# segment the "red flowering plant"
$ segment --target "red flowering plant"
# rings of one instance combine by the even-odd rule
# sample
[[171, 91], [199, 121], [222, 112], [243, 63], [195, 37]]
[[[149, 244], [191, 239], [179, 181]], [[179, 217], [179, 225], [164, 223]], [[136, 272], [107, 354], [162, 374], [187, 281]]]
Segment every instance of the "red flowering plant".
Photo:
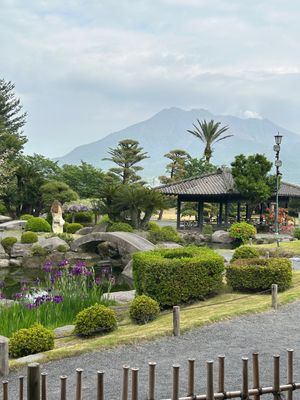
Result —
[[[279, 231], [282, 233], [291, 233], [293, 226], [291, 226], [287, 224], [288, 220], [288, 210], [285, 208], [279, 208], [278, 211], [278, 215]], [[267, 224], [269, 225], [271, 230], [275, 231], [276, 210], [275, 208], [269, 209], [271, 208], [267, 208], [264, 216]]]

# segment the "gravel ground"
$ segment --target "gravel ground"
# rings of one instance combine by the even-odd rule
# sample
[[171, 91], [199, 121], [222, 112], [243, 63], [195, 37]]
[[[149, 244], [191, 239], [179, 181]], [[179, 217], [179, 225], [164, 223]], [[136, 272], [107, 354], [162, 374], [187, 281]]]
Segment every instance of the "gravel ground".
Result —
[[[265, 313], [234, 319], [193, 330], [178, 338], [167, 337], [157, 341], [119, 347], [111, 350], [95, 352], [76, 357], [53, 362], [43, 365], [41, 369], [49, 374], [49, 400], [59, 399], [59, 376], [68, 374], [68, 398], [74, 398], [74, 385], [75, 369], [79, 367], [83, 368], [83, 400], [95, 399], [95, 388], [96, 370], [105, 370], [105, 398], [110, 399], [120, 399], [121, 373], [124, 364], [139, 368], [139, 399], [146, 399], [148, 362], [153, 361], [157, 362], [157, 384], [156, 389], [157, 399], [170, 398], [172, 393], [171, 384], [172, 371], [171, 366], [176, 363], [181, 364], [180, 377], [180, 395], [186, 395], [187, 381], [187, 361], [189, 357], [195, 358], [196, 374], [196, 393], [205, 393], [205, 361], [209, 359], [217, 359], [218, 354], [226, 354], [225, 365], [226, 390], [233, 390], [240, 389], [241, 383], [241, 356], [251, 356], [252, 352], [256, 351], [260, 352], [261, 385], [266, 386], [272, 385], [272, 354], [278, 354], [282, 355], [281, 370], [281, 378], [283, 384], [286, 378], [286, 348], [293, 348], [298, 349], [297, 345], [300, 341], [300, 324], [299, 320], [300, 302], [281, 307], [277, 312], [272, 311]], [[9, 378], [10, 384], [9, 399], [17, 399], [17, 393], [13, 390], [18, 376], [26, 371], [20, 371], [10, 374]], [[295, 353], [295, 379], [298, 383], [300, 379], [300, 355]], [[270, 399], [270, 396], [264, 396], [263, 399]], [[300, 394], [294, 398], [300, 398]]]

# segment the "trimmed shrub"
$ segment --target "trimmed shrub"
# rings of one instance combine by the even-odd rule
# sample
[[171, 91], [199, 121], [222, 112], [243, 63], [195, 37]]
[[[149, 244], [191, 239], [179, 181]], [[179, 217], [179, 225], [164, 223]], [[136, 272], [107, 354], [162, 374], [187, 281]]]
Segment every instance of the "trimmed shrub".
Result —
[[60, 252], [64, 253], [68, 250], [66, 246], [62, 244], [61, 244], [57, 246], [56, 250], [59, 252]]
[[37, 217], [33, 217], [28, 220], [27, 221], [25, 229], [26, 231], [39, 232], [51, 232], [51, 227], [47, 220], [43, 219], [45, 218]]
[[28, 232], [24, 232], [21, 236], [21, 243], [27, 244], [34, 243], [38, 242], [38, 236], [35, 232], [27, 231]]
[[212, 235], [213, 233], [213, 229], [212, 225], [205, 224], [203, 227], [202, 232], [202, 234], [207, 235]]
[[277, 284], [280, 291], [283, 291], [290, 287], [292, 282], [292, 265], [290, 260], [283, 258], [263, 259], [253, 258], [251, 259], [241, 259], [234, 262], [226, 268], [226, 274], [227, 282], [234, 290], [245, 291], [253, 291], [255, 292], [270, 289], [272, 284]]
[[158, 302], [148, 296], [144, 295], [140, 295], [135, 298], [132, 302], [129, 309], [129, 314], [131, 318], [135, 323], [140, 324], [145, 324], [157, 318], [160, 312], [160, 308]]
[[148, 240], [155, 244], [161, 242], [170, 242], [181, 243], [184, 241], [183, 240], [176, 230], [173, 227], [169, 226], [165, 226], [161, 228], [158, 226], [155, 228], [150, 230], [147, 236]]
[[171, 306], [185, 302], [202, 299], [206, 295], [217, 292], [222, 286], [222, 274], [224, 270], [224, 259], [212, 250], [208, 248], [203, 248], [192, 246], [188, 247], [173, 249], [160, 249], [151, 251], [135, 253], [133, 256], [133, 272], [135, 287], [138, 295], [145, 294], [156, 300], [162, 307]]
[[1, 243], [3, 247], [7, 253], [11, 253], [10, 252], [14, 244], [18, 241], [16, 237], [6, 237], [1, 240]]
[[[91, 223], [93, 220], [93, 213], [90, 211], [83, 211], [75, 213], [74, 214], [74, 221], [78, 223]], [[65, 214], [64, 217], [65, 221], [69, 223], [72, 223], [72, 213], [68, 213], [70, 214]]]
[[38, 244], [36, 244], [32, 246], [31, 253], [34, 256], [45, 256], [50, 252], [45, 248], [43, 247]]
[[111, 224], [109, 228], [108, 229], [109, 232], [119, 232], [117, 231], [124, 232], [128, 232], [132, 233], [134, 231], [132, 227], [132, 226], [127, 223], [121, 222], [117, 222], [112, 224]]
[[71, 223], [67, 225], [66, 232], [69, 233], [73, 234], [77, 232], [79, 229], [83, 228], [83, 225], [78, 223]]
[[300, 228], [295, 228], [293, 233], [293, 237], [299, 240], [300, 240]]
[[106, 223], [111, 225], [113, 222], [108, 215], [109, 214], [104, 214], [100, 219], [99, 223], [97, 224], [102, 224]]
[[156, 223], [154, 221], [150, 221], [148, 224], [148, 230], [151, 231], [157, 232], [161, 230], [160, 226]]
[[96, 333], [107, 332], [114, 330], [117, 326], [117, 320], [115, 312], [107, 307], [103, 305], [97, 303], [90, 307], [86, 308], [78, 313], [75, 320], [75, 334], [83, 336], [88, 336], [92, 335]]
[[54, 334], [52, 330], [45, 328], [43, 325], [37, 324], [29, 328], [21, 329], [15, 332], [10, 339], [9, 344], [9, 351], [12, 357], [21, 357], [41, 352], [50, 350], [54, 348]]
[[34, 217], [33, 215], [29, 214], [25, 214], [20, 216], [20, 220], [28, 221], [30, 219]]
[[256, 230], [254, 226], [245, 222], [242, 222], [238, 223], [233, 223], [229, 229], [229, 233], [230, 237], [244, 244], [248, 242], [250, 238], [254, 238], [256, 234]]
[[74, 241], [74, 238], [72, 234], [70, 234], [63, 232], [65, 233], [57, 233], [59, 234], [55, 233], [47, 234], [46, 237], [49, 238], [54, 237], [58, 237], [63, 240], [69, 244], [73, 241]]
[[234, 253], [231, 261], [233, 261], [239, 259], [244, 259], [257, 258], [259, 257], [259, 253], [255, 247], [251, 246], [244, 245], [237, 248]]

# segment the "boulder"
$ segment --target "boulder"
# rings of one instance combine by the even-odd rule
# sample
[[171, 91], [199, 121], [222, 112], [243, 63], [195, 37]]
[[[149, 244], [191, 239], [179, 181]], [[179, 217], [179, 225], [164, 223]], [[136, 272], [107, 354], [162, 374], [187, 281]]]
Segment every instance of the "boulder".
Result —
[[65, 246], [68, 251], [70, 247], [65, 241], [60, 238], [55, 236], [50, 238], [40, 240], [39, 244], [42, 248], [46, 249], [51, 252], [52, 251], [56, 250], [58, 246]]
[[229, 236], [229, 232], [222, 230], [217, 230], [219, 231], [215, 231], [212, 235], [212, 242], [215, 243], [222, 243], [224, 244], [229, 243], [230, 243], [234, 240]]
[[68, 325], [60, 327], [54, 329], [53, 331], [56, 338], [59, 338], [68, 336], [73, 334], [75, 327], [75, 325]]
[[130, 302], [134, 299], [136, 291], [134, 290], [131, 290], [127, 291], [122, 291], [116, 292], [104, 293], [102, 297], [105, 299], [114, 300], [118, 302], [119, 303], [126, 303]]
[[187, 232], [183, 234], [183, 238], [188, 244], [195, 245], [203, 245], [203, 243], [207, 240], [205, 236], [199, 232]]
[[32, 251], [32, 244], [28, 244], [16, 243], [12, 246], [11, 253], [11, 257], [14, 258], [22, 257], [26, 256], [30, 256]]
[[6, 222], [0, 224], [0, 231], [9, 230], [21, 230], [25, 229], [25, 228], [27, 221], [19, 220], [15, 220]]
[[22, 265], [22, 260], [24, 259], [20, 258], [15, 258], [17, 259], [11, 258], [9, 261], [9, 265], [13, 267], [21, 267]]
[[106, 232], [108, 227], [109, 227], [109, 223], [105, 222], [101, 222], [103, 223], [98, 224], [93, 228], [93, 232]]
[[9, 259], [0, 259], [0, 268], [7, 268], [9, 265]]
[[12, 218], [7, 216], [0, 215], [0, 223], [2, 223], [7, 222], [12, 220]]
[[132, 288], [133, 286], [133, 260], [130, 260], [123, 270], [121, 274], [121, 276], [125, 282], [129, 284]]
[[119, 253], [117, 245], [106, 241], [102, 242], [100, 242], [97, 247], [98, 253], [100, 257], [102, 260], [106, 260], [108, 258], [117, 258], [119, 257]]
[[156, 248], [171, 249], [175, 248], [179, 248], [183, 247], [183, 246], [177, 243], [171, 242], [162, 242], [157, 245], [156, 244]]
[[7, 253], [5, 251], [2, 245], [0, 243], [0, 259], [8, 259], [9, 257]]
[[94, 227], [86, 227], [79, 229], [76, 233], [76, 234], [81, 235], [86, 235], [93, 232]]

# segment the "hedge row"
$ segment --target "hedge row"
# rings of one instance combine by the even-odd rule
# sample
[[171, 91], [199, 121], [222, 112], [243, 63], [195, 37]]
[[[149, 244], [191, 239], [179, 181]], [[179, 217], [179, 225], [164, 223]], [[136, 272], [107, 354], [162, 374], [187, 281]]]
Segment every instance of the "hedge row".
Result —
[[174, 249], [163, 249], [133, 254], [133, 273], [136, 290], [138, 294], [145, 294], [158, 301], [161, 306], [164, 307], [200, 299], [207, 295], [215, 292], [222, 287], [222, 274], [224, 270], [224, 259], [211, 249], [191, 246], [189, 247]]
[[226, 268], [226, 274], [227, 282], [234, 290], [245, 291], [261, 291], [270, 289], [272, 284], [277, 284], [280, 291], [283, 291], [290, 287], [292, 282], [292, 265], [290, 260], [282, 258], [264, 259], [252, 258], [250, 259], [241, 259], [234, 261], [231, 265]]

